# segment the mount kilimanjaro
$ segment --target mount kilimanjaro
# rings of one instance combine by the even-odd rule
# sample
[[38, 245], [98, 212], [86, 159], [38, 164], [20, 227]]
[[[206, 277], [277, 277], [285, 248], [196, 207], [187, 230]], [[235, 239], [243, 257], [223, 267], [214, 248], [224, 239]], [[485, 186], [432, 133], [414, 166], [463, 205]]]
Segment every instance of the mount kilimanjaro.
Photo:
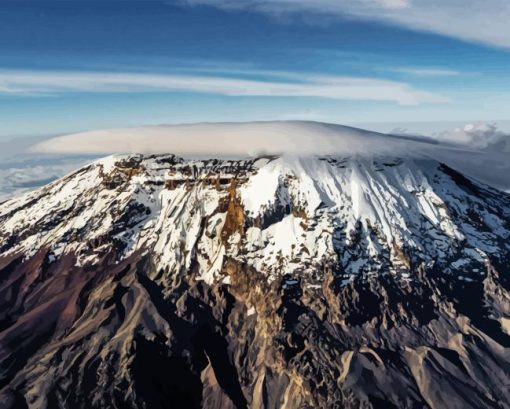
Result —
[[132, 154], [108, 156], [40, 189], [0, 204], [0, 404], [6, 408], [392, 408], [510, 408], [510, 196], [458, 171], [443, 160], [385, 150], [379, 154], [283, 155], [270, 153], [246, 159], [186, 159], [170, 154]]

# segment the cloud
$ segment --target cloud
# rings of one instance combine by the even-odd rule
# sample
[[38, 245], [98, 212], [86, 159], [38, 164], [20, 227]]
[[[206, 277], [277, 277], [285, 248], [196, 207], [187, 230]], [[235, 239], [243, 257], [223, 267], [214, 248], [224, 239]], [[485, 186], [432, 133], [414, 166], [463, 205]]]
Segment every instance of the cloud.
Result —
[[[5, 71], [0, 71], [0, 93], [23, 95], [54, 94], [70, 92], [150, 92], [175, 91], [217, 94], [229, 96], [300, 97], [313, 97], [342, 100], [386, 101], [406, 105], [417, 105], [421, 103], [442, 103], [449, 102], [448, 97], [417, 89], [405, 83], [378, 79], [319, 75], [299, 75], [295, 73], [278, 73], [280, 78], [270, 80], [239, 78], [239, 76], [158, 74], [149, 73], [68, 71]], [[250, 75], [255, 74], [251, 70]]]
[[227, 9], [240, 8], [279, 15], [305, 12], [329, 17], [336, 16], [342, 18], [347, 18], [381, 22], [400, 26], [415, 31], [423, 31], [499, 47], [510, 48], [510, 31], [507, 24], [510, 19], [510, 2], [506, 0], [357, 0], [263, 0], [179, 0], [175, 3], [193, 5], [204, 4]]
[[377, 0], [378, 3], [382, 6], [386, 8], [393, 9], [401, 9], [410, 7], [410, 0]]
[[413, 132], [403, 127], [397, 127], [389, 132], [393, 135], [398, 135], [406, 137], [416, 137], [423, 140], [435, 141], [437, 143], [451, 145], [461, 148], [487, 152], [510, 153], [510, 133], [502, 131], [496, 123], [483, 122], [479, 121], [444, 131], [432, 133], [430, 136], [425, 136], [419, 132]]
[[[180, 155], [229, 156], [240, 157], [264, 152], [274, 154], [284, 153], [297, 154], [368, 154], [384, 152], [391, 154], [410, 150], [409, 142], [411, 138], [392, 137], [377, 133], [339, 125], [308, 121], [269, 121], [265, 122], [214, 123], [150, 126], [92, 131], [56, 137], [40, 142], [33, 147], [32, 152], [64, 154], [137, 153], [174, 153]], [[423, 146], [421, 139], [413, 138], [418, 147], [415, 151], [420, 151]]]
[[406, 74], [417, 76], [430, 77], [452, 77], [462, 75], [459, 71], [444, 69], [424, 68], [411, 68], [402, 67], [398, 68], [394, 68], [390, 71]]
[[55, 156], [47, 157], [36, 155], [24, 155], [26, 156], [17, 157], [15, 161], [4, 160], [1, 164], [0, 169], [0, 203], [11, 198], [47, 184], [90, 162], [92, 157], [85, 158], [81, 157]]
[[461, 127], [439, 133], [435, 137], [440, 141], [487, 151], [510, 152], [510, 134], [501, 131], [495, 123], [476, 122], [468, 124], [463, 127]]
[[239, 158], [264, 154], [283, 154], [304, 156], [315, 155], [330, 155], [362, 157], [398, 157], [405, 158], [432, 159], [445, 163], [467, 175], [499, 188], [510, 189], [508, 177], [510, 170], [509, 155], [498, 152], [487, 152], [449, 145], [418, 136], [409, 136], [387, 135], [334, 124], [297, 121], [277, 121], [272, 122], [222, 123], [208, 123], [180, 125], [151, 126], [132, 128], [101, 130], [57, 137], [42, 142], [34, 147], [34, 151], [41, 153], [68, 154], [149, 153], [173, 153], [181, 156], [202, 157], [222, 157]]

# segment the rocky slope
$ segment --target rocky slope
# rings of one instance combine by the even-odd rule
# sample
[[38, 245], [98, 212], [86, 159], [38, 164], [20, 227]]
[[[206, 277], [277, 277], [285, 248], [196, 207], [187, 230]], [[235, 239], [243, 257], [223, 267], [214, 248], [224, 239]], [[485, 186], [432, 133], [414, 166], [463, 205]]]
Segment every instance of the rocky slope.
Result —
[[108, 157], [34, 192], [0, 204], [0, 401], [5, 408], [306, 408], [310, 407], [339, 408], [505, 408], [510, 407], [510, 196], [474, 181], [434, 160], [387, 157], [264, 157], [247, 160], [186, 160], [170, 155], [130, 155]]

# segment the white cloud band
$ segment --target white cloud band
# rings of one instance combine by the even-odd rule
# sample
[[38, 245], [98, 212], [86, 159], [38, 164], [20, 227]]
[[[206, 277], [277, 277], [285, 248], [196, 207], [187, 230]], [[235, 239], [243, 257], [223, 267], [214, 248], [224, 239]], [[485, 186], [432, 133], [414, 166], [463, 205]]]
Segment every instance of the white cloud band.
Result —
[[428, 138], [385, 135], [338, 125], [313, 122], [284, 121], [278, 122], [225, 123], [157, 126], [94, 131], [57, 137], [42, 142], [33, 147], [33, 151], [41, 153], [66, 154], [77, 154], [132, 153], [173, 153], [177, 155], [215, 157], [233, 157], [237, 158], [262, 154], [286, 154], [303, 156], [314, 155], [329, 155], [367, 157], [379, 156], [396, 157], [408, 157], [427, 160], [431, 158], [449, 165], [468, 175], [497, 187], [510, 189], [508, 176], [510, 169], [510, 163], [508, 154], [475, 150], [468, 144], [469, 149], [465, 149], [463, 145], [456, 147], [435, 142]]
[[510, 19], [510, 2], [506, 0], [263, 0], [176, 0], [180, 4], [205, 4], [225, 9], [242, 8], [278, 15], [295, 12], [312, 12], [325, 15], [329, 18], [333, 16], [346, 17], [395, 24], [412, 30], [425, 31], [457, 38], [464, 40], [478, 42], [500, 47], [510, 48], [510, 31], [507, 24]]
[[310, 75], [299, 77], [294, 73], [280, 73], [280, 79], [271, 81], [222, 76], [132, 73], [124, 72], [51, 71], [0, 71], [0, 93], [30, 95], [72, 92], [141, 92], [174, 91], [216, 94], [231, 96], [298, 97], [315, 97], [342, 100], [384, 101], [407, 105], [417, 105], [421, 103], [444, 103], [450, 101], [447, 97], [418, 89], [401, 82], [376, 79], [339, 76]]

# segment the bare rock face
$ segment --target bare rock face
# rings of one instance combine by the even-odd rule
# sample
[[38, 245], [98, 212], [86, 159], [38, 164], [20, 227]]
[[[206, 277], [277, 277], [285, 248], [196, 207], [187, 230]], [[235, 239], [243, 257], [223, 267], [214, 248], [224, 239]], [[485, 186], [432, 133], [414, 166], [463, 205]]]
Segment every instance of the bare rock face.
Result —
[[436, 161], [381, 157], [369, 159], [328, 157], [302, 158], [267, 157], [250, 160], [184, 160], [170, 155], [109, 157], [36, 191], [0, 205], [0, 407], [5, 408], [399, 408], [510, 408], [510, 196], [477, 183]]

